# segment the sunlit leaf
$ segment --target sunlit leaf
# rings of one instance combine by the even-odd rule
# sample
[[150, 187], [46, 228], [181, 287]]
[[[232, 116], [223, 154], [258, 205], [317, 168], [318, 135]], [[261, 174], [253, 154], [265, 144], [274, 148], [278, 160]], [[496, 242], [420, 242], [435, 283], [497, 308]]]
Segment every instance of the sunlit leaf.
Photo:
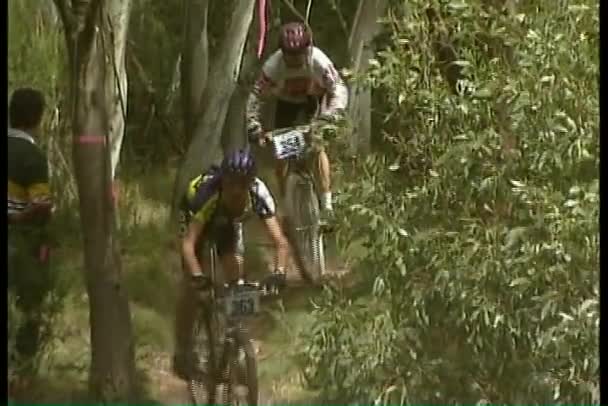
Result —
[[520, 277], [513, 280], [509, 285], [510, 287], [514, 287], [522, 285], [525, 285], [530, 283], [529, 279], [524, 277]]

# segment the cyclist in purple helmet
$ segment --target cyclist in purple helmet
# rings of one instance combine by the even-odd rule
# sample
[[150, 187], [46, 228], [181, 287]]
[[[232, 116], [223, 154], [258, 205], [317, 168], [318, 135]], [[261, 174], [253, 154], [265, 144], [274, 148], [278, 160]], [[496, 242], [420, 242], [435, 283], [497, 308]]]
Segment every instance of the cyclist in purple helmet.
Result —
[[202, 242], [209, 241], [215, 242], [225, 281], [234, 281], [243, 276], [239, 274], [243, 257], [242, 222], [256, 214], [263, 222], [276, 250], [274, 280], [279, 285], [285, 285], [285, 270], [289, 253], [289, 246], [276, 216], [276, 208], [274, 199], [265, 183], [256, 176], [256, 167], [253, 157], [248, 151], [238, 150], [227, 155], [221, 165], [192, 179], [182, 200], [180, 208], [180, 233], [183, 276], [176, 311], [176, 348], [173, 367], [175, 374], [183, 379], [188, 379], [196, 370], [192, 361], [196, 359], [193, 349], [193, 328], [196, 316], [197, 302], [196, 292], [210, 287], [210, 276], [207, 269], [203, 268], [200, 255]]

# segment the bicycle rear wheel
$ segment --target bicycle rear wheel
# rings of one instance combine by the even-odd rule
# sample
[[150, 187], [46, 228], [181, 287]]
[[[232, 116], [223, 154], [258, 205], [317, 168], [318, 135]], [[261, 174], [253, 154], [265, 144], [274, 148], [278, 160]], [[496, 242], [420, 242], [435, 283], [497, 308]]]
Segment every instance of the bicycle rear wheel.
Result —
[[258, 405], [258, 386], [257, 365], [254, 348], [246, 330], [239, 328], [230, 335], [231, 338], [225, 344], [222, 364], [222, 380], [223, 384], [222, 397], [219, 403], [229, 405]]
[[296, 260], [300, 272], [305, 279], [313, 283], [318, 283], [326, 271], [323, 235], [320, 231], [320, 211], [319, 204], [312, 180], [305, 178], [299, 174], [291, 172], [288, 176], [286, 182], [286, 204], [289, 232], [296, 254], [300, 258]]

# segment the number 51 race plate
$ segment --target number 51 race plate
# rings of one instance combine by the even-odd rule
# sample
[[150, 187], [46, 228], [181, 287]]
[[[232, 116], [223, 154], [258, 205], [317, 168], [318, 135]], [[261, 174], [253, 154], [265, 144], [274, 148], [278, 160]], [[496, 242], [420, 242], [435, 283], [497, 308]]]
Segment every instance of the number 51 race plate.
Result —
[[242, 292], [234, 292], [225, 298], [225, 311], [227, 316], [233, 318], [239, 318], [251, 316], [258, 313], [259, 305], [259, 293], [256, 291], [246, 291]]

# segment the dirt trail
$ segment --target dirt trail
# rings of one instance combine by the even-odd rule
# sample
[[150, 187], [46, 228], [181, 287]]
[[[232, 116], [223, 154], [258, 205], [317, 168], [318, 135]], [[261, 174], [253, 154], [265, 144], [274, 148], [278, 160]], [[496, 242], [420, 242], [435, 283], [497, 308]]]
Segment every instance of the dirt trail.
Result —
[[[310, 311], [312, 307], [310, 301], [320, 292], [308, 288], [295, 270], [288, 269], [288, 289], [278, 298], [263, 301], [261, 314], [250, 323], [250, 330], [257, 351], [259, 390], [259, 404], [315, 404], [315, 394], [307, 391], [301, 381], [295, 358], [302, 332], [310, 329], [311, 322]], [[145, 378], [146, 404], [190, 404], [186, 383], [174, 376], [171, 370], [172, 340], [163, 336], [172, 336], [172, 310], [165, 311], [170, 304], [151, 306], [147, 299], [158, 290], [146, 287], [132, 295], [139, 298], [132, 300], [135, 325], [139, 321], [143, 344], [139, 347], [137, 364]], [[28, 403], [84, 403], [86, 396], [88, 357], [88, 314], [86, 310], [86, 295], [84, 291], [74, 303], [78, 305], [62, 316], [63, 336], [54, 357], [59, 366], [30, 388], [15, 394], [16, 399]], [[254, 220], [245, 224], [246, 262], [247, 269], [259, 275], [269, 271], [274, 254], [260, 222]], [[155, 246], [142, 239], [144, 244], [124, 253], [125, 263], [133, 269], [132, 275], [154, 275], [154, 269], [150, 272], [144, 267], [150, 265], [142, 260], [140, 251]], [[179, 257], [169, 239], [167, 248], [175, 254], [162, 257], [159, 267], [165, 269], [178, 270], [180, 266]], [[335, 275], [347, 275], [346, 271], [337, 266], [331, 242], [327, 251], [328, 272]], [[154, 223], [159, 216], [160, 207], [154, 206], [147, 214], [138, 209], [139, 221], [144, 222], [144, 214], [149, 215], [147, 222]], [[173, 284], [178, 275], [176, 271], [168, 280], [159, 278], [161, 284]], [[137, 288], [137, 277], [130, 282]], [[137, 207], [148, 207], [145, 203]]]
[[[259, 405], [316, 403], [313, 394], [307, 393], [301, 382], [296, 364], [292, 358], [294, 341], [293, 333], [299, 328], [306, 328], [305, 321], [300, 322], [299, 319], [305, 319], [310, 310], [309, 298], [316, 293], [306, 286], [297, 272], [289, 270], [288, 277], [289, 290], [284, 293], [282, 298], [263, 304], [263, 313], [250, 323], [250, 330], [257, 353], [260, 391]], [[190, 402], [186, 384], [171, 373], [169, 353], [160, 353], [157, 358], [154, 367], [149, 371], [150, 387], [155, 389], [155, 400], [165, 405], [186, 404]], [[245, 232], [248, 247], [257, 247], [258, 253], [257, 260], [267, 264], [272, 263], [272, 252], [259, 222], [254, 221], [246, 225]], [[328, 263], [328, 270], [331, 274], [342, 276], [347, 272], [337, 265], [337, 261], [330, 256]], [[282, 321], [276, 319], [277, 307], [281, 307], [284, 312], [280, 311]], [[259, 263], [254, 266], [263, 265]]]

